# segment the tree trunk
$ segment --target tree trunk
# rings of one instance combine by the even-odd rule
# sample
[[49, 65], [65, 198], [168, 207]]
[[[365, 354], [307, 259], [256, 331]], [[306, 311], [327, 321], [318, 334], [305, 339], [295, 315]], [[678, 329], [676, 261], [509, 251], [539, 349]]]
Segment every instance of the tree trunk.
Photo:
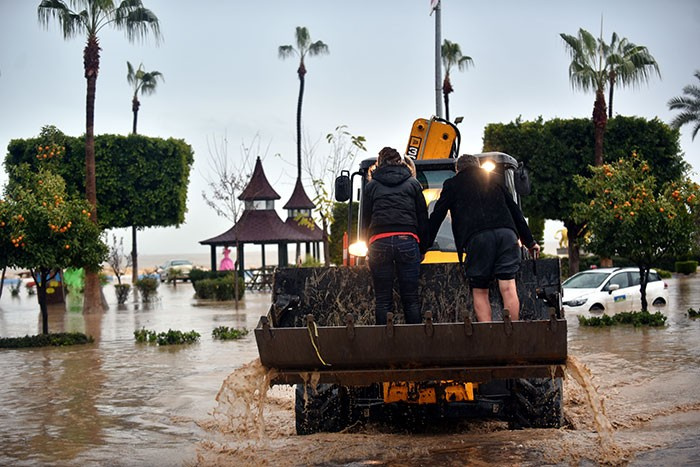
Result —
[[138, 112], [140, 107], [140, 103], [136, 96], [132, 99], [132, 107], [133, 117], [132, 132], [133, 134], [137, 134], [137, 126]]
[[301, 144], [302, 140], [301, 137], [302, 133], [301, 128], [301, 124], [302, 106], [304, 90], [305, 79], [304, 77], [305, 71], [304, 69], [304, 73], [299, 72], [299, 79], [300, 83], [298, 99], [296, 120], [297, 126], [297, 176], [298, 180], [301, 180], [301, 173], [302, 169], [301, 164]]
[[7, 268], [5, 266], [2, 270], [2, 273], [0, 279], [0, 296], [1, 298], [4, 287], [4, 283], [6, 271]]
[[138, 279], [138, 266], [137, 243], [137, 230], [136, 226], [132, 226], [132, 249], [131, 253], [132, 265], [132, 285], [133, 293], [132, 291], [134, 301], [138, 303], [138, 290], [135, 286]]
[[[84, 51], [84, 61], [85, 77], [87, 81], [86, 108], [85, 163], [86, 167], [85, 190], [87, 200], [91, 207], [91, 221], [98, 223], [97, 214], [96, 174], [95, 165], [94, 128], [94, 109], [96, 90], [96, 84], [99, 68], [99, 55], [100, 47], [96, 36], [91, 35]], [[91, 270], [86, 268], [84, 294], [84, 301], [83, 312], [103, 311], [101, 293], [97, 269]]]
[[323, 241], [323, 245], [324, 265], [329, 268], [330, 265], [330, 243], [328, 231], [328, 220], [324, 217], [322, 219]]
[[569, 271], [570, 276], [578, 272], [580, 268], [580, 261], [579, 238], [581, 227], [573, 222], [564, 222], [567, 231], [568, 247]]
[[648, 304], [646, 294], [646, 290], [648, 282], [649, 267], [643, 266], [639, 266], [640, 278], [641, 307], [641, 311], [648, 311]]
[[49, 273], [50, 272], [41, 270], [35, 271], [31, 270], [31, 274], [35, 282], [35, 286], [37, 289], [37, 296], [41, 314], [42, 322], [42, 334], [46, 335], [49, 333], [48, 324], [48, 310], [47, 305], [46, 290]]
[[594, 133], [594, 146], [595, 166], [599, 166], [603, 165], [603, 148], [604, 134], [607, 122], [605, 98], [602, 90], [597, 90], [593, 113]]

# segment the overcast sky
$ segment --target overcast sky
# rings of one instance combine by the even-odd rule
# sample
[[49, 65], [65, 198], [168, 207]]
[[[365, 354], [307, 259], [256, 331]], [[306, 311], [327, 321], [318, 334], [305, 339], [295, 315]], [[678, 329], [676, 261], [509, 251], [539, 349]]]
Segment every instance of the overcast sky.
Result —
[[[138, 131], [146, 136], [182, 138], [193, 147], [196, 159], [191, 173], [185, 224], [177, 228], [152, 228], [139, 233], [139, 251], [143, 254], [207, 253], [208, 249], [197, 242], [225, 232], [231, 225], [203, 203], [201, 192], [205, 190], [211, 154], [208, 144], [226, 137], [230, 157], [240, 158], [240, 146], [259, 140], [264, 169], [281, 198], [276, 205], [280, 214], [293, 189], [296, 173], [296, 108], [298, 92], [297, 59], [278, 59], [277, 46], [295, 43], [295, 27], [307, 26], [313, 41], [323, 40], [331, 54], [308, 58], [302, 127], [306, 138], [315, 143], [318, 158], [328, 154], [325, 135], [344, 124], [352, 134], [366, 136], [369, 156], [388, 145], [404, 151], [413, 120], [435, 114], [434, 66], [435, 22], [429, 11], [430, 0], [292, 0], [220, 1], [144, 0], [144, 5], [159, 17], [163, 43], [130, 44], [122, 33], [107, 28], [99, 35], [102, 49], [95, 110], [95, 133], [129, 134], [132, 122], [131, 103], [132, 90], [126, 79], [126, 62], [164, 73], [155, 95], [141, 97]], [[681, 95], [684, 86], [697, 83], [692, 73], [700, 68], [700, 3], [696, 0], [595, 0], [586, 2], [562, 0], [493, 0], [489, 1], [442, 0], [442, 38], [460, 44], [463, 54], [473, 57], [475, 67], [452, 73], [451, 116], [463, 115], [461, 152], [481, 152], [483, 129], [488, 123], [508, 123], [521, 116], [523, 120], [591, 117], [594, 94], [572, 90], [568, 77], [569, 57], [559, 33], [575, 35], [580, 27], [598, 35], [603, 17], [603, 36], [608, 43], [612, 32], [648, 49], [658, 62], [662, 75], [635, 89], [615, 89], [614, 113], [670, 121], [674, 114], [667, 109], [668, 99]], [[0, 0], [0, 146], [3, 156], [11, 139], [35, 137], [44, 125], [54, 125], [68, 135], [79, 136], [85, 132], [85, 87], [82, 59], [85, 37], [64, 41], [57, 22], [44, 29], [37, 20], [38, 0]], [[691, 128], [681, 129], [681, 147], [695, 172], [693, 178], [700, 182], [700, 137], [691, 142]], [[0, 186], [8, 179], [2, 167]]]

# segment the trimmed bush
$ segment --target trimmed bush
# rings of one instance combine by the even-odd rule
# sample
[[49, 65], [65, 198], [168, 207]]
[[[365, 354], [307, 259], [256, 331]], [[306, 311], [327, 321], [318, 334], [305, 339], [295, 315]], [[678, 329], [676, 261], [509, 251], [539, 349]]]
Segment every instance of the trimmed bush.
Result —
[[158, 279], [151, 277], [144, 277], [136, 281], [135, 286], [139, 291], [141, 295], [142, 301], [146, 302], [150, 301], [153, 296], [156, 293], [159, 283]]
[[247, 335], [249, 331], [245, 329], [230, 328], [226, 326], [219, 326], [212, 331], [212, 336], [214, 339], [225, 340], [232, 340], [239, 339]]
[[689, 260], [687, 261], [676, 261], [675, 266], [675, 271], [679, 273], [685, 274], [687, 275], [696, 272], [698, 266], [698, 262], [693, 260]]
[[647, 311], [639, 312], [623, 312], [612, 315], [604, 315], [600, 317], [593, 317], [587, 318], [584, 316], [579, 315], [578, 318], [580, 325], [585, 326], [599, 327], [623, 324], [631, 324], [635, 327], [644, 326], [660, 327], [665, 325], [667, 317], [660, 312], [656, 312], [652, 314]]
[[134, 331], [134, 336], [137, 342], [142, 343], [154, 343], [160, 346], [167, 345], [188, 344], [197, 342], [201, 335], [197, 332], [193, 330], [188, 332], [184, 332], [170, 329], [166, 332], [155, 333], [157, 332], [143, 328], [142, 329]]
[[215, 271], [196, 268], [194, 268], [190, 271], [189, 278], [193, 284], [198, 281], [204, 279], [212, 279], [224, 277], [234, 274], [234, 271], [228, 270], [221, 271], [219, 270]]
[[[193, 280], [193, 285], [197, 298], [204, 299], [214, 299], [220, 301], [234, 300], [235, 284], [234, 280], [235, 274], [230, 273], [222, 277], [211, 279], [200, 279], [195, 282]], [[238, 300], [243, 297], [245, 289], [245, 283], [243, 278], [238, 277]]]
[[27, 336], [15, 338], [0, 338], [0, 348], [25, 348], [34, 347], [57, 346], [64, 346], [85, 344], [94, 342], [93, 338], [82, 333], [52, 333], [33, 336]]

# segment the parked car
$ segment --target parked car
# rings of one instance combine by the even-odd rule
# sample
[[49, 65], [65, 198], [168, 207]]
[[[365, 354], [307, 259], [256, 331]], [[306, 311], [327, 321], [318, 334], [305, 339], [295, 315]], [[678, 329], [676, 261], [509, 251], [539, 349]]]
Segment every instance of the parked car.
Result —
[[[173, 280], [181, 280], [185, 281], [189, 280], [189, 274], [193, 267], [193, 263], [191, 261], [183, 259], [172, 259], [167, 261], [161, 266], [157, 267], [156, 272], [159, 276], [161, 282]], [[177, 273], [174, 276], [173, 273]]]
[[[575, 274], [562, 283], [563, 293], [563, 304], [565, 312], [598, 311], [606, 311], [613, 313], [620, 311], [641, 311], [641, 290], [639, 269], [635, 267], [626, 268], [602, 268], [587, 270]], [[668, 285], [664, 282], [656, 271], [651, 269], [649, 275], [646, 291], [647, 303], [654, 306], [664, 306], [668, 301]]]

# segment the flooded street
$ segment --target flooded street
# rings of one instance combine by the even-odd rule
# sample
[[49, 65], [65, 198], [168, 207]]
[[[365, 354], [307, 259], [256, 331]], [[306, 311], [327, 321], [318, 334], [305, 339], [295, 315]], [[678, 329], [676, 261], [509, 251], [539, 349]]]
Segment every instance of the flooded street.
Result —
[[[601, 329], [579, 327], [576, 315], [568, 315], [569, 355], [587, 371], [612, 428], [610, 438], [605, 440], [597, 428], [584, 388], [571, 377], [566, 378], [564, 408], [568, 426], [559, 430], [508, 430], [505, 422], [467, 421], [449, 426], [437, 426], [415, 435], [376, 426], [351, 427], [346, 433], [295, 436], [293, 388], [279, 385], [268, 391], [261, 423], [257, 396], [265, 392], [259, 385], [264, 372], [256, 365], [257, 351], [253, 332], [239, 341], [215, 341], [210, 334], [218, 326], [253, 329], [269, 306], [269, 293], [248, 293], [236, 312], [233, 304], [197, 303], [190, 284], [161, 285], [156, 303], [117, 307], [112, 284], [104, 288], [111, 308], [103, 314], [83, 315], [79, 303], [50, 311], [50, 332], [79, 331], [94, 336], [94, 344], [64, 348], [0, 350], [2, 424], [0, 428], [0, 465], [25, 466], [53, 466], [334, 465], [603, 465], [700, 465], [700, 320], [687, 317], [688, 308], [700, 309], [700, 276], [668, 278], [670, 303], [660, 310], [668, 317], [666, 328], [635, 328], [623, 326]], [[36, 297], [11, 297], [7, 286], [0, 299], [0, 337], [36, 335], [41, 327]], [[198, 331], [202, 335], [198, 344], [160, 347], [136, 343], [132, 332], [143, 327], [158, 332], [170, 330]], [[215, 399], [221, 389], [220, 404]]]

